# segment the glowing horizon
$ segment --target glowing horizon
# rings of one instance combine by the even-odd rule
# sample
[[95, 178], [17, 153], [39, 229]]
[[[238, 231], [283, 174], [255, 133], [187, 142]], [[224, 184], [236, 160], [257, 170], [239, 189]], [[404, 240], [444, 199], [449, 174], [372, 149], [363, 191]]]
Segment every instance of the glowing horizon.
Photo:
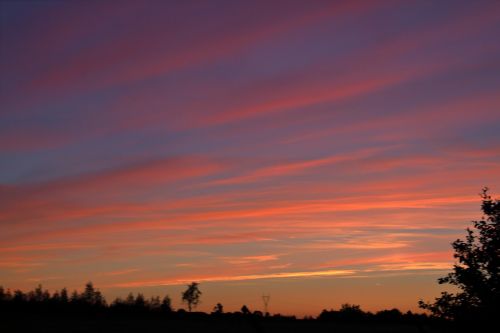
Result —
[[500, 3], [493, 1], [444, 1], [437, 3], [385, 1], [182, 1], [63, 2], [47, 0], [36, 2], [0, 2], [0, 286], [29, 290], [41, 282], [47, 289], [80, 289], [90, 279], [109, 300], [132, 291], [151, 295], [170, 294], [176, 308], [181, 307], [178, 296], [185, 283], [198, 280], [203, 294], [200, 310], [209, 312], [218, 301], [230, 312], [245, 304], [259, 310], [262, 293], [271, 293], [271, 312], [312, 316], [348, 301], [371, 311], [385, 308], [418, 311], [417, 300], [436, 297], [442, 289], [435, 281], [454, 265], [450, 243], [463, 234], [470, 221], [481, 217], [479, 192], [484, 185], [490, 187], [495, 198], [500, 192], [500, 60]]

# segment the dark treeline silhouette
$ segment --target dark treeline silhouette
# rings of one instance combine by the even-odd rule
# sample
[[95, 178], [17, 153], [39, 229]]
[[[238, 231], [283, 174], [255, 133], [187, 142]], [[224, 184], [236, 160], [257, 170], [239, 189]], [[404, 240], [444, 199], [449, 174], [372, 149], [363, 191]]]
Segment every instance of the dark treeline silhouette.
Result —
[[[174, 332], [325, 332], [337, 331], [342, 333], [346, 328], [350, 332], [444, 332], [448, 324], [445, 320], [423, 314], [403, 313], [396, 309], [380, 311], [375, 313], [366, 312], [356, 305], [345, 304], [338, 310], [324, 310], [315, 318], [310, 316], [300, 320], [294, 316], [264, 313], [244, 305], [237, 312], [225, 312], [222, 303], [215, 304], [211, 313], [197, 312], [190, 312], [183, 309], [173, 309], [168, 294], [162, 298], [158, 296], [147, 298], [140, 293], [135, 295], [131, 293], [126, 298], [118, 298], [108, 303], [102, 294], [89, 281], [82, 292], [74, 291], [70, 293], [65, 288], [51, 293], [40, 285], [31, 291], [11, 290], [0, 287], [0, 324], [6, 328], [5, 332], [157, 332], [165, 331]], [[197, 303], [200, 297], [195, 297]]]
[[[147, 298], [141, 293], [135, 295], [131, 293], [125, 298], [117, 298], [109, 304], [100, 291], [93, 286], [92, 282], [88, 282], [82, 292], [74, 291], [69, 294], [66, 288], [51, 293], [40, 285], [33, 290], [26, 292], [19, 290], [11, 291], [0, 286], [0, 314], [5, 315], [28, 314], [43, 315], [56, 315], [111, 317], [139, 317], [181, 319], [201, 319], [205, 318], [230, 319], [244, 319], [249, 320], [254, 324], [259, 320], [282, 321], [299, 321], [295, 316], [286, 316], [279, 314], [270, 315], [259, 311], [252, 311], [247, 305], [243, 305], [240, 311], [234, 312], [225, 312], [222, 303], [217, 303], [210, 314], [201, 312], [189, 312], [183, 309], [175, 311], [171, 304], [171, 298], [167, 295], [162, 298], [155, 296]], [[357, 305], [343, 304], [339, 310], [323, 310], [317, 318], [307, 317], [302, 320], [307, 321], [348, 323], [355, 322], [370, 322], [403, 323], [415, 325], [436, 324], [436, 319], [423, 314], [417, 314], [409, 312], [403, 314], [398, 309], [385, 310], [374, 313], [364, 311]], [[196, 283], [192, 283], [182, 295], [182, 300], [186, 302], [189, 308], [198, 303], [201, 294]]]
[[51, 293], [40, 285], [31, 291], [25, 292], [18, 290], [11, 291], [0, 286], [0, 311], [3, 313], [28, 313], [32, 312], [37, 313], [74, 313], [78, 314], [89, 313], [112, 313], [123, 314], [172, 313], [171, 300], [167, 294], [162, 300], [157, 296], [146, 299], [142, 293], [135, 295], [131, 293], [124, 299], [116, 298], [112, 303], [108, 304], [104, 296], [93, 286], [92, 282], [88, 282], [81, 293], [75, 290], [70, 295], [66, 288]]
[[430, 317], [425, 314], [413, 313], [410, 311], [403, 313], [399, 309], [382, 310], [374, 313], [363, 311], [359, 305], [354, 305], [346, 303], [341, 305], [340, 310], [323, 310], [317, 319], [323, 321], [332, 321], [349, 323], [368, 322], [399, 323], [409, 323], [414, 324], [418, 327], [430, 322], [438, 323], [442, 323], [442, 320], [436, 317]]

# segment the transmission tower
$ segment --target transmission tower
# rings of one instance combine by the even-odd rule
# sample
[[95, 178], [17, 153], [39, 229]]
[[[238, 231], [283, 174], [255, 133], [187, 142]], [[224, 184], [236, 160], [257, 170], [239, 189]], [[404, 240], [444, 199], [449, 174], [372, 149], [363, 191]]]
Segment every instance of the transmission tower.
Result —
[[264, 294], [263, 293], [262, 298], [264, 305], [264, 314], [267, 316], [269, 314], [268, 310], [268, 306], [270, 299], [270, 294]]

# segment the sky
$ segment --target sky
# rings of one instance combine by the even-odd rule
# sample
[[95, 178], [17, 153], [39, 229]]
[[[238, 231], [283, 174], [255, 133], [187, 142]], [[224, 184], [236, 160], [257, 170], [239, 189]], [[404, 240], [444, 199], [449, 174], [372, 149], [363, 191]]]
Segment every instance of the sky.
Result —
[[418, 311], [418, 299], [431, 300], [446, 288], [435, 280], [450, 271], [454, 261], [450, 242], [463, 235], [471, 220], [481, 218], [479, 191], [486, 185], [497, 198], [500, 188], [500, 1], [195, 1], [17, 1], [0, 1], [0, 286], [29, 290], [40, 283], [48, 289], [81, 289], [89, 279], [110, 299], [138, 291], [148, 296], [170, 294], [175, 308], [183, 308], [180, 295], [186, 284], [197, 280], [203, 293], [198, 310], [209, 311], [220, 301], [228, 312], [238, 310], [244, 303], [252, 310], [263, 310], [262, 294], [270, 294], [270, 312], [310, 316], [347, 302], [371, 311], [389, 308]]

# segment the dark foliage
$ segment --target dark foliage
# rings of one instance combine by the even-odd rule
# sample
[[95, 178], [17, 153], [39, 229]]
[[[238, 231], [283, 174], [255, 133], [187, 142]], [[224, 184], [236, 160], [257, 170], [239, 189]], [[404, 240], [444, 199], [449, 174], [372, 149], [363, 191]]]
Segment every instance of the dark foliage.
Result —
[[347, 304], [342, 304], [340, 310], [323, 310], [318, 317], [318, 320], [325, 321], [331, 321], [345, 323], [359, 323], [361, 322], [372, 323], [376, 322], [381, 323], [409, 323], [418, 326], [420, 326], [426, 323], [432, 322], [435, 324], [443, 323], [441, 321], [431, 318], [424, 314], [416, 314], [409, 311], [404, 314], [399, 309], [384, 310], [374, 313], [363, 311], [359, 305], [353, 305], [346, 303]]
[[119, 298], [115, 299], [109, 306], [104, 297], [99, 290], [95, 289], [92, 283], [88, 282], [85, 286], [84, 291], [80, 293], [76, 290], [72, 292], [71, 297], [69, 297], [66, 288], [51, 294], [40, 285], [33, 290], [26, 293], [20, 290], [11, 291], [0, 286], [0, 309], [1, 313], [64, 313], [69, 314], [73, 313], [82, 314], [113, 313], [166, 313], [173, 312], [170, 303], [170, 299], [167, 295], [161, 302], [159, 297], [153, 297], [150, 299], [145, 299], [143, 295], [139, 294], [135, 297], [131, 292], [125, 300]]
[[486, 187], [481, 194], [482, 202], [481, 208], [484, 214], [481, 220], [472, 222], [474, 229], [466, 228], [467, 234], [465, 240], [458, 239], [451, 244], [455, 252], [454, 256], [458, 261], [454, 266], [453, 271], [437, 281], [441, 284], [450, 284], [458, 287], [459, 291], [455, 293], [442, 292], [441, 296], [435, 299], [434, 303], [419, 302], [421, 307], [428, 310], [436, 316], [474, 325], [481, 323], [490, 325], [494, 322], [498, 323], [500, 312], [500, 203], [498, 199], [493, 200], [489, 194]]
[[223, 305], [221, 303], [217, 303], [214, 307], [212, 314], [218, 314], [220, 315], [224, 313]]
[[245, 305], [243, 305], [241, 309], [241, 313], [245, 315], [249, 315], [251, 312], [247, 306]]
[[198, 286], [199, 284], [195, 282], [192, 282], [192, 283], [188, 285], [186, 290], [182, 293], [182, 301], [186, 303], [187, 303], [189, 312], [191, 312], [193, 307], [195, 308], [199, 303], [202, 292], [200, 291]]
[[118, 298], [108, 304], [101, 293], [89, 281], [82, 292], [74, 291], [69, 297], [66, 289], [51, 293], [40, 286], [26, 293], [20, 290], [11, 291], [0, 288], [0, 322], [8, 326], [8, 332], [28, 332], [32, 331], [49, 332], [65, 332], [69, 331], [84, 332], [105, 331], [110, 332], [135, 332], [139, 329], [145, 332], [153, 332], [164, 330], [174, 332], [202, 331], [207, 332], [290, 332], [330, 331], [339, 325], [353, 325], [361, 328], [360, 332], [364, 332], [364, 327], [378, 325], [383, 330], [386, 324], [399, 327], [439, 327], [442, 323], [425, 315], [408, 313], [403, 314], [397, 309], [381, 311], [375, 314], [365, 312], [357, 305], [343, 304], [340, 310], [323, 311], [316, 319], [310, 317], [302, 320], [289, 316], [264, 314], [260, 311], [252, 311], [244, 304], [239, 312], [224, 312], [222, 304], [218, 303], [211, 314], [200, 312], [189, 312], [182, 309], [172, 310], [170, 296], [145, 298], [142, 294], [135, 295], [131, 293], [124, 299]]

